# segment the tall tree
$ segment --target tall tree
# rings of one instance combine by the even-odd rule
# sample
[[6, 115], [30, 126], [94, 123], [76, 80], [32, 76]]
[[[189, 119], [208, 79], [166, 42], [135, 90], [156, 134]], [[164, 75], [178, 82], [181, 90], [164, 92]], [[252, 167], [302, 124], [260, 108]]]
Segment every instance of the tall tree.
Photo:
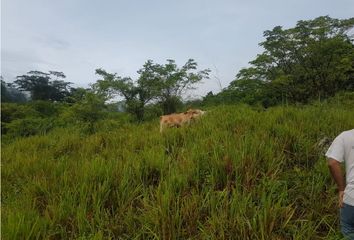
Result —
[[264, 48], [264, 52], [258, 55], [255, 60], [250, 62], [251, 67], [241, 70], [237, 75], [235, 81], [231, 83], [229, 89], [231, 89], [235, 86], [237, 81], [248, 81], [252, 82], [261, 81], [265, 83], [259, 86], [266, 93], [262, 96], [267, 96], [278, 102], [285, 98], [291, 102], [300, 102], [305, 103], [310, 100], [315, 99], [320, 99], [332, 96], [337, 92], [341, 90], [353, 89], [352, 77], [354, 57], [354, 51], [353, 38], [347, 33], [354, 27], [354, 18], [341, 20], [331, 18], [327, 16], [323, 16], [307, 21], [299, 21], [294, 28], [283, 29], [280, 25], [264, 32], [265, 41], [259, 44]]
[[[20, 90], [30, 92], [32, 100], [40, 100], [59, 101], [63, 101], [67, 95], [68, 96], [70, 92], [69, 88], [70, 82], [66, 82], [63, 80], [66, 76], [61, 72], [50, 71], [49, 73], [38, 71], [31, 71], [27, 73], [27, 74], [15, 77], [18, 79], [14, 82]], [[54, 77], [56, 78], [53, 81], [52, 78]]]
[[7, 83], [4, 81], [2, 76], [0, 76], [1, 86], [1, 102], [24, 102], [27, 100], [25, 95], [12, 86], [12, 84], [11, 83]]
[[191, 89], [195, 83], [200, 82], [203, 78], [207, 78], [209, 70], [205, 70], [197, 72], [192, 71], [196, 69], [197, 64], [194, 60], [190, 59], [182, 68], [178, 68], [173, 60], [168, 60], [168, 63], [164, 65], [156, 64], [151, 60], [148, 60], [138, 72], [139, 76], [135, 82], [129, 77], [121, 77], [116, 74], [109, 73], [102, 69], [97, 69], [96, 74], [101, 76], [102, 78], [93, 85], [97, 92], [105, 94], [109, 98], [120, 96], [124, 98], [129, 112], [136, 116], [137, 120], [141, 121], [144, 119], [145, 109], [146, 105], [153, 102], [160, 101], [162, 104], [164, 112], [168, 113], [176, 111], [176, 102], [181, 99], [182, 95], [187, 89]]
[[158, 98], [162, 105], [164, 113], [167, 114], [174, 112], [176, 112], [178, 102], [182, 99], [182, 95], [188, 90], [193, 89], [196, 83], [200, 82], [203, 79], [207, 79], [210, 71], [209, 69], [202, 70], [200, 71], [196, 71], [197, 67], [197, 63], [193, 59], [189, 59], [181, 68], [178, 67], [174, 60], [168, 59], [166, 64], [154, 64], [150, 59], [141, 70], [139, 70], [140, 75], [140, 79], [144, 79], [145, 82], [154, 82], [153, 86], [157, 86], [158, 92]]
[[101, 76], [104, 79], [97, 80], [93, 87], [98, 94], [103, 94], [108, 99], [115, 98], [113, 97], [119, 96], [123, 97], [127, 106], [127, 111], [135, 115], [138, 121], [142, 121], [144, 117], [144, 110], [147, 103], [151, 98], [147, 93], [149, 90], [142, 88], [138, 85], [134, 83], [130, 77], [121, 77], [116, 74], [109, 73], [102, 69], [97, 69], [96, 74]]

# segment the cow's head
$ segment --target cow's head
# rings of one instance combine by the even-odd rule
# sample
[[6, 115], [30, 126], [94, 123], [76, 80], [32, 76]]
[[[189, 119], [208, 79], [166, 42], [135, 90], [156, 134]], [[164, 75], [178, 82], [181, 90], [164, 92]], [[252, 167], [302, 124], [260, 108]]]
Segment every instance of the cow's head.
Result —
[[201, 116], [205, 114], [205, 111], [203, 111], [199, 109], [189, 109], [185, 112], [183, 113], [187, 115], [192, 119], [193, 119]]

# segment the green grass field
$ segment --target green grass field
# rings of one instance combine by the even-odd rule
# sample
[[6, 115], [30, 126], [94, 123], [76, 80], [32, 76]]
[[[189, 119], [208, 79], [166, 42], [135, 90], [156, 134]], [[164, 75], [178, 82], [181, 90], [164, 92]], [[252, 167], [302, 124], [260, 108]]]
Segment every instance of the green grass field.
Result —
[[315, 144], [325, 136], [333, 138], [342, 131], [354, 128], [354, 112], [350, 107], [320, 106], [280, 107], [263, 110], [242, 106], [229, 106], [213, 108], [201, 119], [190, 126], [177, 129], [170, 129], [161, 136], [157, 120], [142, 124], [130, 124], [117, 128], [103, 127], [93, 134], [86, 134], [75, 128], [57, 128], [46, 135], [23, 138], [2, 144], [2, 239], [303, 239], [341, 239], [338, 223], [337, 197], [334, 183], [331, 179], [322, 150]]

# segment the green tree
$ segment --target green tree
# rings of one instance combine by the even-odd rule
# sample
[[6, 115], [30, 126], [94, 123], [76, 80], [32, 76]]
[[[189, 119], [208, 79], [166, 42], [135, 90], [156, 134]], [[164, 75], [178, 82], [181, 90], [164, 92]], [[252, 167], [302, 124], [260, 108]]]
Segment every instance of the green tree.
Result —
[[86, 90], [80, 89], [78, 94], [72, 103], [70, 107], [65, 109], [65, 110], [61, 116], [60, 119], [64, 125], [68, 123], [72, 124], [73, 123], [78, 127], [82, 127], [85, 132], [91, 133], [95, 132], [97, 126], [97, 122], [101, 120], [106, 118], [107, 114], [105, 100], [101, 95], [95, 93], [91, 90]]
[[[204, 79], [208, 79], [209, 74], [210, 70], [208, 69], [196, 71], [197, 67], [197, 63], [193, 59], [189, 59], [181, 68], [178, 67], [174, 60], [168, 59], [166, 64], [162, 65], [158, 64], [151, 64], [152, 71], [154, 71], [153, 80], [158, 84], [159, 88], [158, 98], [163, 108], [163, 113], [168, 114], [176, 111], [178, 105], [182, 98], [182, 96], [187, 90], [194, 89], [195, 84], [200, 82]], [[146, 71], [146, 68], [142, 69]]]
[[32, 100], [41, 100], [58, 101], [62, 101], [70, 94], [69, 85], [72, 83], [64, 81], [65, 75], [61, 72], [51, 71], [48, 73], [37, 71], [31, 71], [26, 74], [16, 77], [17, 80], [15, 82], [19, 90], [26, 91], [30, 92]]
[[84, 100], [86, 95], [90, 92], [92, 92], [92, 89], [88, 88], [83, 88], [79, 87], [77, 88], [70, 88], [70, 94], [63, 100], [66, 102], [70, 104], [72, 104], [83, 101]]
[[148, 60], [138, 72], [139, 76], [135, 82], [129, 77], [121, 77], [116, 74], [109, 73], [102, 69], [97, 69], [96, 74], [100, 75], [103, 79], [98, 80], [93, 86], [97, 93], [102, 93], [109, 99], [119, 96], [124, 98], [124, 100], [127, 106], [127, 111], [131, 113], [136, 117], [138, 121], [143, 121], [147, 104], [153, 103], [159, 101], [163, 107], [164, 113], [175, 112], [179, 101], [180, 101], [184, 92], [189, 89], [192, 89], [194, 84], [201, 81], [203, 78], [207, 78], [209, 70], [194, 72], [198, 64], [194, 60], [190, 59], [182, 68], [178, 68], [173, 60], [168, 60], [168, 63], [164, 65], [156, 64], [151, 60]]
[[264, 86], [264, 82], [260, 80], [255, 80], [241, 79], [237, 81], [234, 81], [231, 85], [230, 83], [229, 89], [231, 93], [232, 98], [237, 101], [241, 101], [248, 104], [255, 104], [259, 102], [263, 99], [265, 92]]
[[[241, 88], [234, 88], [235, 85], [239, 85], [238, 81], [248, 82], [247, 85], [259, 86], [263, 93], [263, 101], [274, 102], [284, 101], [305, 103], [310, 100], [327, 98], [333, 96], [339, 91], [353, 89], [353, 73], [354, 51], [353, 39], [348, 35], [348, 31], [354, 27], [354, 18], [341, 20], [331, 18], [327, 16], [323, 16], [307, 21], [299, 21], [294, 28], [283, 29], [280, 25], [264, 32], [265, 41], [259, 44], [264, 48], [264, 52], [258, 55], [255, 60], [250, 62], [251, 67], [241, 70], [237, 75], [235, 81], [230, 84], [229, 89], [239, 92], [245, 91]], [[254, 85], [249, 83], [254, 81]], [[261, 81], [263, 84], [257, 84]]]
[[1, 102], [26, 102], [26, 100], [27, 100], [25, 95], [12, 86], [12, 84], [8, 83], [7, 83], [4, 81], [2, 76], [0, 76], [1, 88]]
[[143, 88], [138, 85], [129, 77], [121, 77], [116, 74], [109, 73], [102, 69], [97, 69], [96, 74], [101, 76], [104, 79], [97, 80], [93, 87], [96, 91], [96, 93], [104, 95], [107, 99], [111, 99], [118, 96], [123, 97], [127, 106], [127, 111], [136, 116], [138, 121], [142, 121], [144, 117], [145, 106], [148, 101], [152, 98], [149, 96], [147, 88]]

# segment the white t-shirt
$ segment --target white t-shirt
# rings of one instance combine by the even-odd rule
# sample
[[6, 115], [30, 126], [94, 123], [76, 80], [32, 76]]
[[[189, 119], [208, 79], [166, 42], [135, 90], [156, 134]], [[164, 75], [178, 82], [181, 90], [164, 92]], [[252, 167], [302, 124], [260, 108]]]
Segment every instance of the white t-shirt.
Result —
[[345, 188], [343, 202], [349, 205], [354, 206], [354, 129], [342, 132], [340, 135], [335, 138], [328, 150], [325, 157], [331, 158], [340, 162], [345, 162], [346, 178], [346, 186]]

